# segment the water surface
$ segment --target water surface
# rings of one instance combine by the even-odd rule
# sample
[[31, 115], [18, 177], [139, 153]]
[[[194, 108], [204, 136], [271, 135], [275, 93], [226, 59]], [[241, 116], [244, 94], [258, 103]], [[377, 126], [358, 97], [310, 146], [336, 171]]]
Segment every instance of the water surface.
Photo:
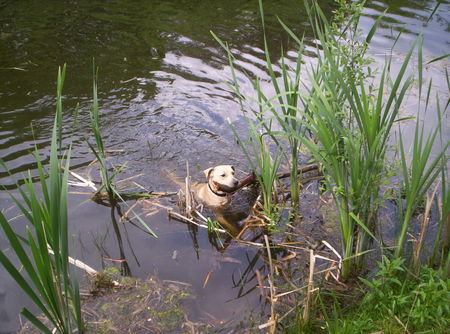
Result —
[[[237, 58], [242, 91], [251, 95], [252, 88], [243, 78], [242, 71], [261, 77], [264, 89], [269, 77], [264, 66], [263, 35], [256, 1], [180, 1], [5, 1], [0, 4], [0, 156], [8, 165], [13, 177], [0, 170], [0, 184], [10, 189], [26, 170], [37, 173], [29, 152], [37, 145], [45, 156], [48, 152], [55, 107], [55, 85], [57, 66], [68, 64], [64, 94], [66, 138], [74, 140], [73, 165], [84, 169], [93, 159], [84, 139], [89, 137], [88, 112], [91, 101], [93, 58], [99, 67], [99, 91], [101, 110], [101, 129], [107, 148], [112, 149], [110, 162], [116, 165], [128, 162], [122, 178], [139, 175], [136, 181], [147, 189], [155, 191], [175, 191], [178, 187], [166, 177], [167, 170], [183, 177], [187, 160], [193, 175], [200, 180], [202, 170], [223, 163], [236, 165], [242, 174], [247, 171], [245, 160], [234, 140], [227, 123], [228, 118], [245, 134], [245, 123], [237, 100], [226, 84], [231, 77], [226, 54], [212, 37], [210, 30], [229, 43]], [[191, 232], [185, 224], [169, 220], [164, 210], [145, 219], [160, 238], [154, 239], [137, 227], [120, 223], [122, 251], [111, 221], [111, 209], [94, 203], [86, 195], [72, 195], [70, 205], [71, 232], [74, 237], [73, 255], [98, 269], [113, 262], [107, 259], [125, 257], [132, 275], [140, 278], [154, 273], [161, 278], [191, 283], [199, 297], [189, 305], [193, 319], [216, 324], [241, 321], [268, 311], [255, 286], [254, 270], [265, 270], [259, 249], [232, 243], [224, 252], [218, 252], [208, 239], [206, 231]], [[400, 30], [404, 32], [394, 51], [400, 60], [419, 33], [425, 34], [424, 56], [427, 61], [449, 52], [449, 5], [443, 5], [428, 23], [436, 1], [368, 1], [360, 27], [366, 32], [379, 14], [389, 8], [370, 51], [380, 62], [388, 53]], [[301, 2], [284, 0], [265, 4], [268, 41], [273, 61], [279, 59], [281, 43], [292, 61], [296, 54], [295, 45], [282, 30], [276, 20], [276, 14], [299, 35], [305, 34], [310, 57], [314, 57], [308, 21]], [[11, 332], [18, 328], [18, 313], [21, 307], [30, 304], [1, 268], [0, 273], [0, 332]], [[448, 95], [443, 68], [448, 65], [448, 59], [430, 68], [427, 77], [438, 91]], [[5, 191], [0, 191], [0, 205], [11, 217], [15, 213]], [[72, 115], [78, 102], [80, 106], [78, 120], [81, 125], [71, 135]], [[332, 1], [320, 1], [325, 12], [329, 17], [334, 6]], [[0, 248], [8, 247], [0, 235]], [[205, 277], [211, 277], [203, 288]], [[448, 117], [443, 122], [448, 127]]]

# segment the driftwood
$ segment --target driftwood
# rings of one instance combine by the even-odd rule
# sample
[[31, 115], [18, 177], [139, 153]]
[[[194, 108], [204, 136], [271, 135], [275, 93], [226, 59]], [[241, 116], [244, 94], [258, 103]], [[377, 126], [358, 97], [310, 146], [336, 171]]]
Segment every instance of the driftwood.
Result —
[[[317, 163], [313, 163], [315, 164], [310, 164], [302, 166], [301, 166], [297, 169], [297, 173], [300, 174], [308, 172], [315, 170], [319, 170], [319, 164]], [[290, 177], [291, 173], [289, 172], [282, 172], [284, 173], [278, 173], [276, 177], [280, 179]]]
[[[239, 184], [235, 192], [242, 188], [243, 187], [257, 182], [257, 178], [254, 172], [252, 172], [252, 173], [243, 178], [244, 179], [239, 180]], [[319, 170], [319, 165], [320, 164], [316, 163], [314, 164], [310, 164], [302, 166], [299, 167], [297, 171], [298, 174], [306, 173], [315, 170]], [[286, 178], [291, 176], [291, 172], [280, 172], [282, 173], [277, 173], [277, 178], [279, 179]], [[312, 180], [321, 178], [320, 174], [319, 176], [303, 179], [307, 182]]]

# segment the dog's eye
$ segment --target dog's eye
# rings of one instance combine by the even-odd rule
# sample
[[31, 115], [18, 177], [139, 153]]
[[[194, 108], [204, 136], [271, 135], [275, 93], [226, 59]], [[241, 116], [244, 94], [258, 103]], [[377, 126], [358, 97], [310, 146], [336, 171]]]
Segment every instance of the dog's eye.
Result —
[[219, 175], [222, 177], [223, 177], [227, 176], [224, 174]]

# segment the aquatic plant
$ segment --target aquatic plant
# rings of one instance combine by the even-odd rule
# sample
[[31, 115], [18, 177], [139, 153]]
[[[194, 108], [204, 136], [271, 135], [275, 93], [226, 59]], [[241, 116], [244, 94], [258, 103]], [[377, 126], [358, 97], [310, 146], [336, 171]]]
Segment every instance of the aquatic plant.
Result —
[[[400, 223], [400, 230], [396, 242], [395, 256], [399, 257], [403, 255], [405, 240], [408, 229], [410, 227], [412, 218], [417, 207], [420, 201], [429, 190], [436, 179], [440, 174], [448, 159], [445, 155], [446, 150], [450, 143], [447, 143], [439, 153], [432, 159], [431, 154], [438, 131], [437, 129], [424, 138], [424, 129], [418, 120], [415, 129], [412, 155], [409, 166], [408, 164], [402, 137], [400, 134], [400, 146], [403, 180], [403, 187], [405, 195], [405, 203], [403, 208], [401, 199], [399, 201], [401, 218]], [[444, 213], [449, 210], [443, 207], [442, 212]], [[443, 189], [445, 192], [445, 185]]]
[[[417, 121], [415, 129], [411, 153], [409, 155], [405, 149], [402, 136], [400, 135], [399, 149], [401, 154], [401, 161], [402, 183], [400, 187], [401, 191], [398, 202], [399, 206], [399, 233], [397, 237], [395, 255], [398, 257], [403, 255], [405, 244], [405, 238], [417, 209], [422, 200], [427, 196], [427, 204], [423, 217], [423, 224], [427, 224], [430, 214], [431, 202], [437, 190], [437, 184], [432, 196], [427, 195], [440, 175], [440, 189], [441, 197], [438, 203], [437, 208], [439, 213], [437, 234], [434, 242], [432, 254], [429, 259], [429, 265], [434, 266], [437, 254], [440, 261], [436, 261], [438, 266], [443, 269], [444, 276], [449, 276], [448, 266], [450, 262], [449, 240], [450, 222], [450, 196], [447, 164], [449, 160], [447, 150], [450, 145], [450, 141], [444, 142], [442, 130], [442, 119], [448, 106], [441, 110], [439, 95], [436, 94], [436, 108], [438, 123], [436, 129], [425, 135], [424, 130], [424, 124], [419, 121], [419, 113], [417, 117]], [[413, 262], [414, 266], [418, 267], [419, 259], [424, 238], [422, 234], [416, 243], [416, 247]], [[419, 82], [422, 83], [422, 55], [420, 49], [419, 56]], [[431, 93], [431, 81], [426, 95], [425, 106], [426, 113]], [[442, 146], [437, 149], [436, 141], [438, 137]], [[450, 82], [448, 88], [450, 92]], [[419, 98], [421, 93], [419, 88]]]
[[83, 333], [83, 322], [81, 312], [78, 280], [76, 271], [69, 268], [69, 254], [67, 194], [67, 183], [71, 151], [71, 147], [64, 153], [61, 148], [62, 144], [62, 91], [65, 74], [65, 67], [58, 69], [57, 94], [57, 105], [52, 134], [49, 170], [45, 170], [37, 148], [34, 154], [39, 174], [37, 185], [30, 174], [26, 177], [22, 186], [16, 185], [20, 196], [10, 196], [23, 216], [27, 219], [30, 224], [26, 226], [26, 238], [17, 234], [2, 212], [0, 212], [0, 224], [13, 252], [24, 271], [18, 270], [5, 250], [0, 250], [0, 262], [19, 286], [28, 296], [42, 314], [47, 318], [54, 330], [25, 308], [21, 312], [31, 323], [44, 333], [50, 334], [56, 332], [70, 334], [76, 331]]
[[93, 102], [90, 111], [91, 130], [94, 136], [96, 146], [92, 145], [88, 140], [87, 142], [91, 150], [95, 156], [98, 162], [101, 174], [102, 181], [102, 185], [97, 193], [100, 193], [104, 188], [107, 193], [111, 203], [116, 202], [120, 197], [120, 195], [115, 187], [114, 180], [116, 176], [120, 173], [124, 166], [121, 166], [112, 173], [111, 174], [107, 165], [106, 152], [100, 130], [99, 104], [98, 99], [98, 69], [96, 69], [94, 64], [93, 85]]
[[[360, 260], [367, 249], [368, 238], [372, 238], [380, 202], [379, 192], [383, 179], [387, 144], [393, 124], [398, 121], [399, 110], [406, 93], [412, 82], [412, 76], [404, 78], [414, 47], [408, 52], [400, 70], [394, 79], [387, 77], [391, 61], [386, 62], [377, 87], [369, 86], [362, 75], [358, 78], [351, 78], [345, 70], [350, 60], [340, 50], [341, 44], [330, 30], [328, 21], [317, 5], [310, 12], [314, 18], [314, 27], [322, 49], [318, 51], [318, 66], [312, 70], [309, 78], [312, 87], [302, 98], [308, 109], [305, 125], [312, 134], [312, 138], [300, 137], [314, 157], [324, 165], [327, 187], [334, 198], [339, 215], [344, 259], [342, 274], [345, 279], [354, 271], [353, 262], [358, 255]], [[376, 27], [376, 22], [365, 42], [370, 43]], [[385, 102], [384, 95], [389, 82], [393, 82]]]
[[[251, 100], [259, 109], [253, 111], [256, 121], [247, 116], [250, 126], [250, 134], [247, 141], [237, 140], [253, 168], [258, 170], [251, 160], [269, 153], [262, 137], [269, 138], [275, 147], [275, 156], [279, 157], [283, 139], [287, 138], [290, 144], [292, 168], [297, 160], [298, 146], [303, 144], [324, 169], [326, 187], [333, 197], [338, 213], [341, 233], [343, 258], [342, 275], [346, 279], [357, 270], [362, 268], [364, 256], [369, 250], [371, 240], [376, 240], [375, 235], [379, 206], [385, 201], [380, 186], [386, 182], [388, 175], [386, 168], [390, 136], [395, 123], [408, 120], [414, 117], [399, 118], [399, 111], [415, 77], [406, 71], [416, 50], [419, 56], [419, 91], [422, 92], [422, 41], [421, 36], [406, 54], [398, 72], [392, 76], [390, 70], [392, 65], [389, 56], [376, 80], [371, 80], [375, 72], [370, 65], [371, 61], [365, 54], [382, 16], [378, 17], [366, 37], [362, 39], [357, 29], [363, 6], [359, 4], [346, 5], [340, 0], [341, 9], [336, 12], [338, 22], [330, 23], [317, 3], [307, 1], [305, 5], [318, 45], [316, 50], [317, 62], [306, 71], [307, 83], [300, 84], [303, 43], [284, 23], [280, 23], [292, 39], [297, 42], [299, 51], [295, 69], [286, 66], [282, 51], [280, 78], [276, 77], [266, 40], [265, 45], [266, 64], [274, 94], [269, 97], [263, 93], [258, 79], [247, 78], [253, 83], [256, 98], [242, 96], [236, 76], [233, 57], [226, 43], [215, 37], [227, 52], [233, 80], [231, 86], [238, 97], [242, 108], [246, 100]], [[407, 189], [406, 208], [397, 240], [395, 254], [402, 255], [404, 239], [419, 198], [423, 198], [441, 170], [438, 162], [445, 158], [446, 145], [433, 160], [429, 160], [437, 130], [422, 147], [423, 131], [416, 129], [413, 165], [408, 169], [402, 140], [400, 140], [404, 182]], [[295, 195], [297, 178], [293, 168], [291, 172], [291, 193]], [[265, 182], [272, 182], [270, 176], [265, 179], [259, 175], [266, 193], [265, 201], [270, 200]], [[260, 172], [264, 168], [271, 170], [277, 166], [264, 167], [264, 159], [259, 159], [258, 164]], [[274, 122], [278, 123], [282, 130], [273, 131]], [[249, 152], [245, 147], [252, 144], [253, 152]], [[261, 15], [264, 15], [260, 1]], [[232, 128], [236, 138], [238, 133]]]
[[248, 123], [251, 130], [245, 141], [241, 139], [233, 125], [229, 123], [232, 130], [236, 138], [260, 184], [263, 197], [263, 207], [266, 214], [270, 217], [274, 212], [275, 209], [276, 211], [274, 189], [277, 178], [277, 172], [281, 162], [282, 154], [282, 150], [279, 145], [275, 145], [275, 152], [272, 156], [271, 150], [266, 142], [269, 138], [270, 132], [265, 132], [261, 131], [261, 125], [248, 118]]
[[[107, 161], [107, 156], [100, 129], [99, 103], [98, 98], [98, 67], [97, 70], [94, 63], [93, 80], [93, 102], [90, 111], [90, 117], [92, 133], [93, 133], [95, 141], [95, 146], [87, 140], [88, 145], [95, 156], [98, 162], [102, 180], [102, 185], [94, 197], [99, 196], [103, 188], [106, 192], [110, 203], [113, 207], [120, 202], [128, 205], [117, 189], [114, 182], [115, 178], [118, 176], [125, 166], [124, 164], [118, 168], [114, 168], [114, 172], [110, 172]], [[148, 233], [155, 237], [157, 237], [151, 228], [135, 213], [133, 209], [129, 209], [135, 219], [143, 226]]]
[[[290, 155], [286, 155], [282, 140], [273, 129], [273, 121], [279, 118], [284, 121], [279, 123], [283, 129], [287, 130], [286, 125], [302, 134], [306, 131], [297, 118], [302, 61], [303, 48], [303, 42], [299, 42], [298, 55], [294, 70], [286, 63], [283, 48], [281, 52], [281, 64], [276, 65], [280, 67], [281, 79], [276, 78], [278, 73], [270, 57], [265, 30], [265, 23], [262, 2], [259, 0], [259, 6], [263, 28], [265, 57], [267, 69], [273, 89], [273, 95], [268, 95], [261, 89], [260, 78], [244, 73], [247, 79], [252, 85], [257, 98], [242, 95], [235, 74], [235, 59], [227, 44], [222, 41], [212, 32], [213, 36], [228, 54], [229, 62], [233, 78], [231, 86], [239, 100], [242, 111], [250, 126], [250, 133], [245, 142], [239, 139], [237, 133], [231, 124], [233, 132], [245, 154], [262, 187], [265, 210], [269, 213], [273, 211], [273, 199], [272, 192], [276, 174], [283, 157], [287, 156], [286, 161], [290, 167], [290, 175], [291, 181], [290, 185], [292, 205], [296, 207], [299, 201], [298, 166], [300, 142], [297, 137], [291, 136], [284, 137], [287, 141]], [[253, 155], [249, 155], [243, 142], [252, 143], [252, 141], [258, 142], [254, 147], [260, 147], [260, 152], [253, 150]], [[273, 160], [268, 150], [266, 143], [270, 141], [275, 147]], [[245, 103], [246, 101], [253, 102], [256, 107]], [[253, 114], [254, 119], [250, 116], [249, 111]], [[252, 163], [255, 158], [257, 164]]]
[[361, 279], [364, 285], [360, 291], [356, 292], [362, 299], [361, 303], [356, 306], [353, 302], [355, 296], [343, 296], [331, 291], [323, 291], [319, 297], [325, 327], [328, 333], [338, 334], [347, 333], [370, 333], [380, 331], [388, 333], [418, 332], [425, 333], [444, 333], [449, 325], [450, 308], [447, 302], [450, 296], [449, 287], [450, 282], [449, 278], [442, 278], [441, 271], [422, 266], [419, 275], [412, 277], [409, 274], [403, 258], [396, 258], [391, 260], [383, 255], [382, 261], [378, 263], [376, 276], [370, 279]]

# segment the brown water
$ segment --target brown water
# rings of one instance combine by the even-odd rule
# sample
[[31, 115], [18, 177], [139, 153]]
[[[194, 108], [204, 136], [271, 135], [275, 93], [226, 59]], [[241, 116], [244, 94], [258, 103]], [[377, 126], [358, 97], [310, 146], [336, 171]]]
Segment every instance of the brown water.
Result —
[[[217, 1], [56, 1], [2, 1], [0, 7], [0, 155], [12, 172], [13, 178], [0, 170], [0, 184], [14, 190], [14, 180], [20, 179], [24, 171], [36, 172], [30, 153], [36, 143], [44, 154], [48, 154], [50, 133], [55, 109], [55, 83], [57, 66], [66, 63], [68, 67], [64, 92], [65, 128], [69, 132], [76, 103], [80, 103], [79, 121], [82, 125], [72, 137], [74, 144], [72, 165], [84, 168], [93, 158], [83, 138], [89, 137], [88, 118], [92, 85], [92, 58], [99, 67], [99, 91], [101, 110], [101, 130], [107, 147], [118, 151], [112, 152], [110, 162], [115, 165], [128, 162], [122, 178], [138, 175], [137, 182], [152, 191], [174, 191], [178, 187], [166, 177], [167, 170], [183, 177], [187, 160], [193, 175], [199, 179], [203, 169], [219, 164], [234, 164], [243, 172], [249, 170], [227, 124], [228, 117], [243, 134], [246, 127], [238, 103], [225, 82], [231, 78], [226, 55], [210, 35], [211, 30], [231, 45], [239, 64], [239, 69], [260, 77], [266, 86], [268, 77], [264, 64], [262, 30], [256, 1], [221, 0]], [[218, 323], [231, 321], [236, 323], [268, 311], [256, 288], [255, 269], [265, 270], [259, 251], [253, 247], [233, 244], [220, 254], [210, 242], [206, 231], [199, 231], [194, 235], [185, 224], [169, 220], [164, 210], [144, 219], [158, 235], [158, 240], [131, 225], [119, 223], [123, 245], [122, 254], [119, 250], [117, 237], [112, 226], [110, 209], [90, 201], [88, 196], [72, 195], [70, 205], [71, 232], [75, 238], [72, 254], [97, 269], [112, 263], [108, 258], [125, 257], [132, 275], [138, 277], [156, 274], [163, 279], [183, 281], [192, 284], [199, 296], [190, 306], [194, 319]], [[384, 58], [400, 30], [405, 30], [394, 51], [400, 60], [418, 33], [425, 34], [424, 54], [426, 61], [449, 53], [449, 29], [450, 5], [445, 5], [426, 23], [437, 1], [386, 1], [369, 1], [360, 27], [367, 32], [374, 19], [389, 5], [389, 10], [373, 43], [371, 51], [378, 61]], [[291, 60], [295, 58], [294, 45], [276, 22], [276, 14], [301, 36], [305, 32], [310, 57], [314, 57], [306, 15], [301, 2], [284, 0], [265, 4], [268, 41], [272, 51], [272, 59], [278, 59], [281, 42]], [[30, 304], [10, 278], [0, 268], [0, 334], [18, 329], [18, 313], [21, 308]], [[442, 66], [430, 67], [426, 79], [433, 78], [433, 86], [439, 91], [448, 92]], [[11, 204], [5, 191], [0, 191], [1, 209], [9, 209]], [[251, 94], [252, 88], [238, 71], [243, 93]], [[325, 14], [331, 16], [333, 1], [321, 1]], [[433, 113], [427, 120], [432, 128], [436, 119]], [[0, 249], [8, 247], [0, 235]], [[209, 275], [210, 279], [204, 288], [205, 277]]]

